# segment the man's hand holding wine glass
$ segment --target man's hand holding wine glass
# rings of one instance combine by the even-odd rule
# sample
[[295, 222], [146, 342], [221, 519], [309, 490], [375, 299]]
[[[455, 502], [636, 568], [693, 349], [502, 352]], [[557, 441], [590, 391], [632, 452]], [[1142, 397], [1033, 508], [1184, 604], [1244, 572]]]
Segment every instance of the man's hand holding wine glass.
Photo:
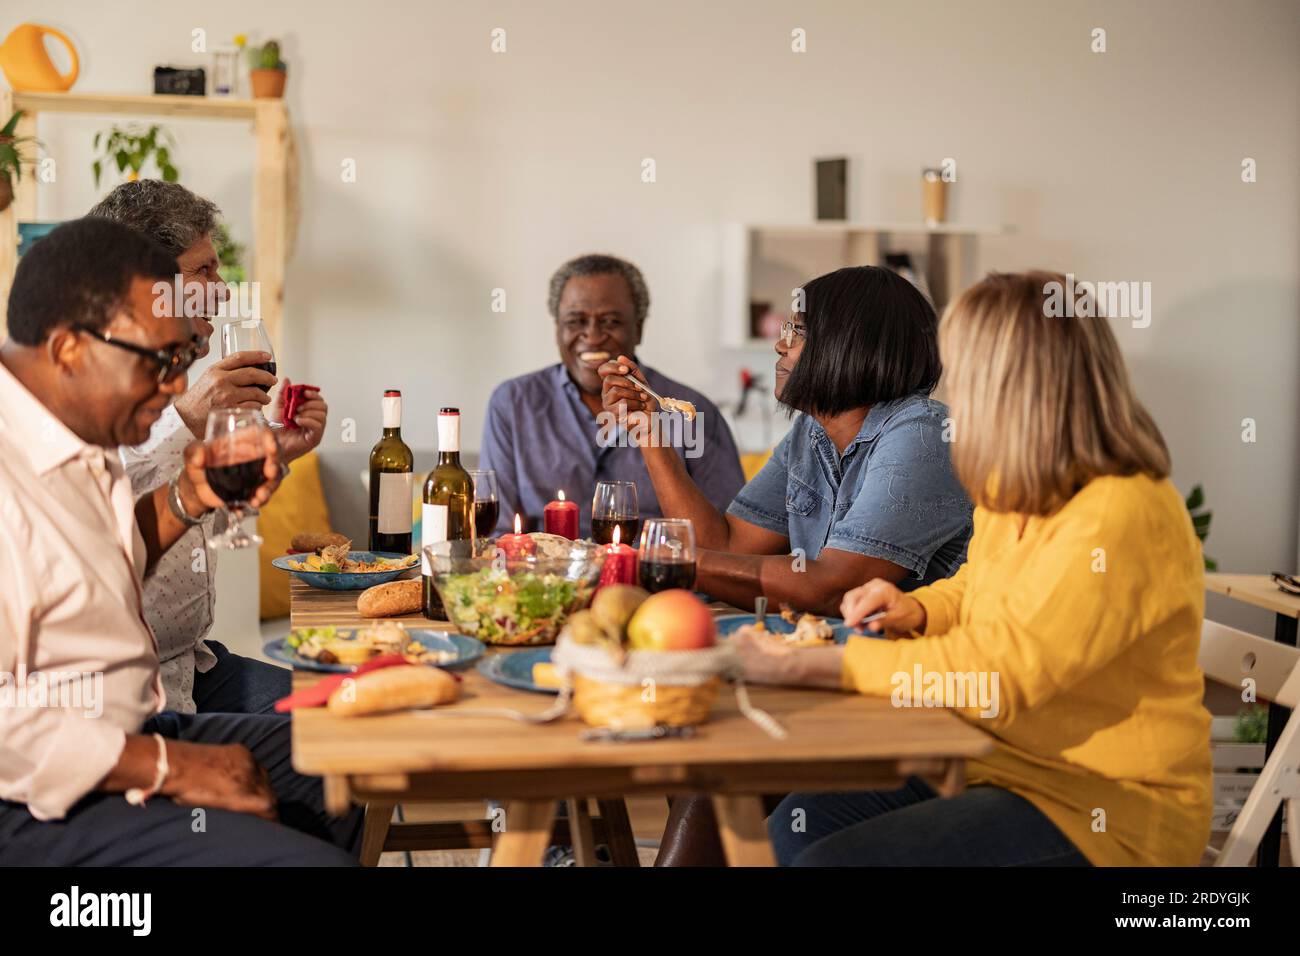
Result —
[[183, 421], [197, 437], [202, 437], [209, 412], [217, 408], [250, 407], [260, 408], [272, 403], [268, 391], [276, 385], [276, 377], [265, 369], [265, 365], [273, 361], [271, 353], [256, 351], [231, 353], [208, 368], [188, 390], [176, 399], [175, 406]]

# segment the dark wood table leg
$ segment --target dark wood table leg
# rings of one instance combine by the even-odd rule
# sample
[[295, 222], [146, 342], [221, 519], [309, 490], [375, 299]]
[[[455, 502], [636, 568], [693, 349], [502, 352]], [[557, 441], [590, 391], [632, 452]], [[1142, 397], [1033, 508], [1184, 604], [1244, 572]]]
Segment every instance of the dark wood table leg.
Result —
[[625, 801], [621, 798], [599, 799], [597, 802], [600, 815], [605, 824], [606, 840], [614, 866], [639, 867], [640, 863], [633, 833]]

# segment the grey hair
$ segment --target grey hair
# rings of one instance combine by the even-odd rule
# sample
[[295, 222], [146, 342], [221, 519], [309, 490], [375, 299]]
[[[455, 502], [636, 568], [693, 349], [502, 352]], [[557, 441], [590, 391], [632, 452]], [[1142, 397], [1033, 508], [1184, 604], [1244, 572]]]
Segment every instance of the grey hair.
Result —
[[113, 220], [136, 229], [164, 248], [173, 258], [180, 255], [215, 229], [220, 211], [216, 204], [193, 193], [181, 185], [153, 179], [143, 179], [121, 184], [89, 211], [88, 216]]
[[573, 259], [563, 264], [550, 279], [548, 302], [549, 311], [553, 318], [559, 319], [559, 304], [565, 285], [573, 277], [610, 274], [622, 276], [629, 286], [634, 308], [637, 327], [642, 325], [647, 315], [650, 303], [649, 292], [640, 270], [630, 262], [610, 255], [598, 254], [588, 254]]

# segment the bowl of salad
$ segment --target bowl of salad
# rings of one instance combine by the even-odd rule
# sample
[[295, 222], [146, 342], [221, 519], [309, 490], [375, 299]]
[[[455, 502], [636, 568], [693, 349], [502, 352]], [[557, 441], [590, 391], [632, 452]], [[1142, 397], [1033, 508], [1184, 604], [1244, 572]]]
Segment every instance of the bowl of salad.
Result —
[[607, 548], [587, 541], [540, 540], [536, 553], [506, 552], [498, 549], [496, 539], [480, 539], [473, 542], [443, 542], [423, 549], [433, 572], [433, 582], [449, 619], [459, 632], [489, 644], [515, 646], [552, 644], [570, 614], [587, 606], [596, 587]]

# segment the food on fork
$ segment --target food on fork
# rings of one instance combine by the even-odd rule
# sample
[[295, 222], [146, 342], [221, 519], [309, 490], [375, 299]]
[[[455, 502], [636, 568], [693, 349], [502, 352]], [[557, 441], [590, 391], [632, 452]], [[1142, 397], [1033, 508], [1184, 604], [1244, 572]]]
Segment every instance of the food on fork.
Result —
[[357, 612], [364, 618], [392, 617], [415, 612], [421, 610], [422, 596], [422, 581], [418, 578], [413, 579], [394, 581], [374, 586], [362, 592], [357, 601]]
[[687, 401], [673, 398], [665, 398], [660, 401], [661, 407], [666, 411], [675, 411], [680, 413], [688, 420], [694, 420], [697, 414], [695, 406], [691, 403]]
[[394, 666], [371, 671], [343, 683], [329, 698], [328, 707], [331, 714], [346, 717], [372, 715], [415, 708], [427, 708], [456, 700], [459, 695], [459, 682], [450, 674], [436, 668]]

